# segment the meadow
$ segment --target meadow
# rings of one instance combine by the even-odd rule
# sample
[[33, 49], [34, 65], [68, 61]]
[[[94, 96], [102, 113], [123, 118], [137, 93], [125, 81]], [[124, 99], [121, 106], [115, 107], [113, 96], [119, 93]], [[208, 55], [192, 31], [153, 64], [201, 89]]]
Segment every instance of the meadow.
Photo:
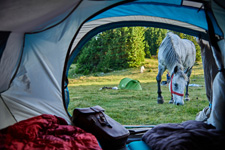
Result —
[[[74, 108], [78, 108], [89, 107], [99, 105], [105, 109], [105, 113], [117, 121], [124, 125], [154, 125], [164, 123], [180, 123], [187, 120], [194, 120], [198, 112], [208, 105], [208, 101], [205, 92], [204, 74], [201, 62], [196, 62], [192, 72], [190, 84], [194, 84], [201, 85], [198, 87], [193, 86], [189, 87], [190, 101], [185, 101], [185, 104], [182, 106], [178, 106], [168, 103], [171, 98], [171, 95], [169, 91], [168, 86], [162, 86], [162, 94], [165, 100], [164, 104], [157, 104], [157, 86], [156, 77], [158, 69], [158, 64], [157, 59], [146, 59], [144, 64], [145, 68], [144, 73], [140, 73], [140, 68], [133, 68], [110, 72], [108, 73], [95, 73], [87, 76], [79, 75], [74, 73], [75, 64], [72, 65], [69, 74], [69, 80], [70, 102], [68, 109], [71, 115]], [[109, 87], [114, 87], [118, 85], [121, 79], [127, 77], [141, 81], [142, 91], [128, 90], [114, 90], [110, 89], [98, 90], [104, 86]], [[164, 72], [162, 81], [166, 81], [166, 72]]]

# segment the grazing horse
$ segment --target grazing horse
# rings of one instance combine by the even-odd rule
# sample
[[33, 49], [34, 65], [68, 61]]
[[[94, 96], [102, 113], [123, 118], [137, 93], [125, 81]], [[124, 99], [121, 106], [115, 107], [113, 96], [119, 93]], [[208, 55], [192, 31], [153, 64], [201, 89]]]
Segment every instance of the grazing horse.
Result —
[[169, 84], [169, 89], [171, 93], [171, 99], [169, 103], [173, 103], [177, 105], [183, 105], [184, 103], [183, 99], [185, 86], [186, 86], [186, 89], [185, 100], [189, 101], [188, 86], [190, 77], [192, 70], [192, 68], [195, 62], [196, 56], [196, 52], [195, 45], [190, 41], [186, 39], [182, 39], [178, 36], [177, 35], [172, 33], [173, 32], [169, 32], [162, 42], [159, 48], [158, 57], [158, 74], [156, 78], [158, 87], [158, 96], [157, 101], [159, 104], [163, 104], [164, 102], [162, 95], [160, 84], [162, 75], [166, 69], [168, 70], [171, 75], [171, 80]]

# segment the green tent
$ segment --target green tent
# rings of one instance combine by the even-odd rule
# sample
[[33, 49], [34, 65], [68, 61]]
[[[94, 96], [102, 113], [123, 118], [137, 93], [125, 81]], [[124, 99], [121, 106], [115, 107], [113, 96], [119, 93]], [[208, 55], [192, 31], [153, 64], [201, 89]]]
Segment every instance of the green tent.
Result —
[[124, 78], [120, 81], [119, 85], [119, 89], [123, 89], [134, 90], [142, 90], [142, 88], [140, 82], [138, 80], [134, 80], [129, 78]]

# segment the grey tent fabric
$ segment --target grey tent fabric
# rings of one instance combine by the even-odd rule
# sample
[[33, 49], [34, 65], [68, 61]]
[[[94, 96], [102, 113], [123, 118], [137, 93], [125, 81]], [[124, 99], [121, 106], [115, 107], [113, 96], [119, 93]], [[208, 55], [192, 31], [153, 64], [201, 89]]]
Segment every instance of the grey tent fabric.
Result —
[[12, 114], [10, 112], [7, 108], [7, 107], [2, 98], [0, 96], [0, 113], [5, 115], [1, 115], [0, 121], [1, 123], [1, 127], [0, 125], [1, 129], [2, 127], [6, 127], [12, 124], [16, 123], [16, 121]]
[[[213, 82], [213, 93], [212, 108], [210, 116], [208, 120], [207, 119], [207, 123], [211, 124], [216, 127], [216, 128], [221, 130], [225, 130], [225, 97], [224, 93], [225, 83], [224, 78], [225, 80], [224, 65], [225, 65], [224, 61], [225, 47], [224, 40], [221, 40], [215, 39], [215, 37], [210, 37], [212, 46], [213, 54], [214, 57], [218, 68], [220, 72], [218, 73], [217, 74]], [[221, 5], [225, 3], [221, 0], [217, 0], [215, 4], [215, 1], [212, 1], [212, 9], [215, 16], [223, 32], [225, 31], [224, 18], [225, 12], [225, 8]], [[213, 29], [208, 33], [212, 36], [213, 31]], [[215, 41], [219, 41], [216, 44]]]
[[[198, 34], [207, 36], [208, 29], [204, 11], [201, 3], [183, 1], [181, 0], [173, 0], [169, 1], [165, 0], [142, 0], [132, 1], [114, 0], [116, 1], [104, 0], [99, 1], [91, 0], [70, 0], [66, 1], [62, 0], [51, 0], [47, 1], [43, 0], [38, 1], [32, 0], [24, 0], [20, 1], [12, 0], [0, 1], [0, 31], [6, 31], [11, 32], [8, 39], [5, 44], [6, 46], [0, 61], [0, 107], [1, 111], [0, 116], [0, 129], [8, 126], [18, 121], [42, 114], [53, 114], [63, 118], [70, 124], [71, 123], [70, 116], [65, 106], [64, 82], [69, 66], [82, 42], [85, 43], [85, 37], [94, 30], [98, 28], [98, 32], [103, 31], [102, 27], [109, 25], [116, 28], [116, 23], [121, 22], [125, 23], [142, 22], [157, 25], [161, 27], [169, 27], [173, 29], [179, 28], [179, 31], [184, 31], [198, 36]], [[219, 0], [220, 3], [215, 3], [211, 0], [208, 1], [212, 3], [213, 12], [217, 20], [215, 20], [213, 26], [218, 37], [223, 36], [225, 31], [224, 20], [224, 10], [219, 4], [223, 1]], [[222, 87], [224, 82], [220, 74], [214, 81]], [[121, 9], [129, 6], [134, 7], [141, 5], [136, 9]], [[223, 59], [225, 49], [220, 47]], [[148, 4], [154, 11], [148, 9], [144, 4]], [[220, 64], [224, 59], [217, 60]], [[212, 97], [216, 100], [222, 97]], [[168, 12], [161, 11], [167, 8]], [[224, 66], [224, 62], [218, 67]], [[161, 9], [156, 10], [156, 6]], [[179, 14], [174, 10], [179, 10]], [[223, 107], [220, 111], [225, 111]], [[214, 107], [213, 113], [216, 112]], [[222, 45], [225, 42], [221, 41]]]
[[24, 34], [20, 33], [11, 33], [9, 36], [8, 41], [6, 45], [5, 50], [4, 50], [2, 58], [0, 62], [0, 72], [1, 72], [0, 76], [1, 80], [0, 85], [0, 92], [2, 92], [8, 88], [9, 87], [9, 83], [11, 79], [13, 74], [14, 74], [16, 66], [18, 65], [19, 60], [19, 56], [21, 55], [23, 43]]
[[0, 25], [0, 29], [4, 31], [28, 32], [31, 31], [41, 29], [48, 24], [57, 20], [60, 20], [60, 18], [64, 18], [68, 13], [68, 11], [65, 15], [65, 11], [71, 10], [73, 7], [79, 4], [80, 0], [67, 0], [67, 3], [63, 0], [39, 0], [38, 2], [34, 0], [28, 0], [30, 1], [24, 0], [19, 1], [13, 0], [8, 0], [6, 1], [1, 1], [0, 10], [0, 14], [4, 14], [5, 15], [1, 15], [0, 20], [1, 24]]
[[204, 71], [205, 87], [206, 91], [206, 95], [208, 99], [209, 103], [209, 106], [206, 106], [203, 110], [198, 113], [195, 120], [200, 121], [205, 121], [209, 118], [211, 111], [211, 106], [213, 98], [213, 81], [218, 71], [217, 65], [216, 65], [211, 48], [208, 41], [200, 39], [199, 41], [198, 39], [198, 44], [200, 45], [201, 49], [201, 54], [203, 66]]
[[[36, 1], [25, 1], [21, 4], [16, 2], [11, 4], [10, 1], [4, 5], [0, 5], [2, 9], [0, 13], [5, 14], [6, 9], [13, 10], [8, 12], [18, 24], [15, 24], [9, 20], [3, 23], [0, 28], [2, 30], [9, 30], [13, 31], [10, 36], [7, 42], [11, 48], [8, 50], [6, 49], [3, 54], [5, 56], [1, 60], [1, 71], [0, 78], [5, 80], [1, 82], [1, 97], [0, 101], [5, 104], [0, 106], [0, 109], [7, 110], [0, 113], [0, 129], [19, 121], [43, 114], [52, 114], [64, 118], [70, 125], [71, 123], [70, 116], [67, 111], [63, 101], [64, 82], [62, 82], [63, 76], [63, 71], [67, 53], [71, 42], [79, 27], [87, 18], [99, 11], [119, 1], [110, 1], [106, 3], [103, 1], [96, 2], [92, 1], [83, 1], [78, 8], [77, 3], [81, 1], [61, 1], [62, 5], [54, 5], [55, 1], [44, 3], [47, 1], [40, 1], [35, 7]], [[30, 3], [35, 8], [40, 5], [46, 5], [42, 7], [46, 13], [41, 15], [37, 10], [37, 14], [29, 13], [26, 3]], [[22, 16], [17, 16], [17, 13], [21, 5], [23, 5], [21, 12], [23, 12]], [[10, 44], [10, 37], [13, 37], [14, 42]], [[13, 118], [6, 121], [3, 120], [7, 118]], [[77, 8], [76, 10], [71, 11], [71, 8]], [[20, 20], [16, 17], [20, 17], [25, 20]], [[68, 17], [67, 16], [69, 12], [73, 12]], [[49, 7], [53, 10], [45, 10]], [[52, 7], [48, 6], [52, 3]], [[43, 30], [40, 32], [36, 32], [39, 30]], [[58, 9], [63, 12], [58, 12]], [[66, 18], [63, 21], [62, 18]]]
[[213, 56], [213, 54], [208, 41], [202, 40], [199, 43], [199, 44], [201, 47], [201, 54], [203, 66], [204, 72], [205, 83], [206, 91], [206, 95], [210, 103], [212, 102], [212, 96], [213, 98], [212, 91], [213, 81], [215, 77], [218, 72], [218, 68], [216, 66], [215, 60]]
[[222, 56], [222, 63], [225, 64], [225, 39], [222, 40], [218, 42], [218, 46], [220, 47]]
[[[224, 18], [225, 14], [224, 10], [225, 8], [220, 7], [215, 1], [212, 1], [212, 9], [216, 19], [217, 19], [218, 24], [219, 23], [221, 30], [223, 30], [223, 34], [224, 32], [225, 33], [225, 23], [225, 19]], [[223, 0], [219, 0], [221, 4], [223, 3], [224, 5], [224, 1]], [[224, 38], [225, 36], [224, 34]]]
[[[225, 95], [224, 91], [225, 87], [225, 76], [224, 72], [218, 72], [216, 76], [213, 83], [213, 95], [212, 106], [212, 110], [209, 118], [207, 121], [208, 123], [213, 125], [214, 126], [218, 129], [223, 130], [225, 129]], [[224, 40], [221, 40], [218, 44], [221, 50], [221, 52], [220, 57], [221, 55], [223, 56], [219, 58], [222, 60], [218, 60], [218, 56], [217, 59], [217, 66], [221, 67], [224, 66], [224, 56], [225, 47]], [[218, 53], [217, 56], [219, 55]]]
[[209, 119], [208, 118], [207, 123], [211, 124], [217, 128], [217, 129], [224, 130], [225, 128], [225, 109], [225, 92], [224, 94], [225, 85], [224, 81], [225, 79], [222, 73], [218, 73], [214, 81], [213, 86], [213, 95], [214, 95], [212, 103], [212, 110]]

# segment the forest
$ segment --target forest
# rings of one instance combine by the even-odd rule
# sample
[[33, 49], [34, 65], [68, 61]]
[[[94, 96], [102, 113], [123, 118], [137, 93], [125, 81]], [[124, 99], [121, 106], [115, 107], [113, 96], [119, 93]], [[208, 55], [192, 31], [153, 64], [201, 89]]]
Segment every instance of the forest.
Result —
[[189, 39], [195, 44], [196, 48], [196, 61], [201, 61], [201, 53], [200, 48], [196, 40], [198, 38], [186, 34], [159, 28], [147, 27], [123, 27], [104, 31], [91, 38], [84, 46], [80, 52], [78, 56], [74, 61], [76, 68], [75, 72], [78, 74], [83, 74], [85, 75], [96, 72], [109, 72], [114, 70], [118, 70], [122, 69], [129, 68], [139, 67], [144, 64], [145, 58], [157, 58], [158, 49], [162, 41], [165, 37], [167, 32], [173, 32], [179, 36], [183, 39]]

